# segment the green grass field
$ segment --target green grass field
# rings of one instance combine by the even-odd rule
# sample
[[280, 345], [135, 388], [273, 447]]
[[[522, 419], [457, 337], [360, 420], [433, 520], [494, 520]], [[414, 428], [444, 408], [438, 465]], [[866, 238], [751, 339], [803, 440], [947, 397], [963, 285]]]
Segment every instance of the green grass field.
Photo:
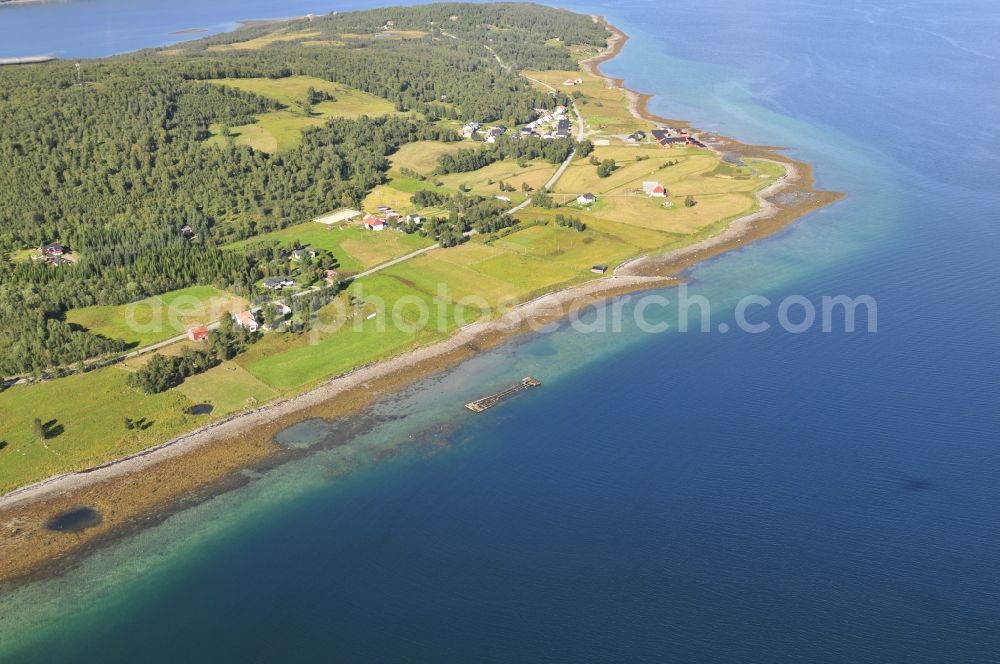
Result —
[[[274, 153], [293, 149], [299, 145], [303, 130], [324, 124], [325, 119], [320, 117], [311, 117], [285, 110], [258, 115], [256, 123], [229, 128], [232, 138], [236, 145], [246, 145], [262, 152]], [[222, 134], [222, 125], [216, 123], [210, 126], [211, 137], [206, 142], [211, 145], [222, 145], [226, 140]]]
[[262, 96], [270, 98], [291, 109], [301, 111], [303, 102], [310, 87], [320, 92], [331, 94], [336, 99], [312, 105], [315, 115], [322, 118], [341, 117], [355, 118], [364, 115], [375, 116], [395, 113], [392, 103], [382, 98], [336, 83], [315, 77], [303, 76], [291, 76], [277, 79], [263, 78], [229, 78], [210, 81], [215, 84], [233, 87]]
[[272, 242], [291, 243], [297, 240], [304, 245], [331, 252], [340, 262], [339, 270], [347, 272], [358, 272], [432, 244], [433, 242], [416, 234], [408, 235], [403, 233], [388, 231], [376, 233], [364, 230], [357, 221], [341, 230], [335, 225], [326, 225], [312, 222], [300, 224], [228, 245], [228, 248], [237, 249], [259, 242]]
[[[488, 197], [502, 195], [510, 198], [513, 204], [523, 201], [526, 196], [522, 191], [522, 184], [525, 183], [533, 189], [537, 189], [545, 185], [558, 168], [558, 164], [552, 164], [540, 159], [529, 162], [526, 168], [521, 168], [515, 160], [504, 160], [490, 165], [477, 171], [465, 173], [455, 173], [438, 177], [447, 189], [456, 190], [464, 184], [471, 193]], [[514, 187], [515, 191], [501, 194], [498, 184], [501, 180]]]
[[320, 36], [322, 34], [317, 31], [301, 31], [297, 32], [279, 32], [273, 33], [245, 41], [219, 45], [210, 46], [207, 51], [215, 51], [255, 50], [263, 48], [274, 43], [292, 41], [301, 41]]
[[[121, 365], [30, 386], [16, 386], [0, 393], [0, 442], [0, 492], [58, 472], [83, 467], [140, 450], [227, 414], [306, 390], [335, 375], [447, 337], [460, 325], [500, 313], [499, 309], [549, 291], [597, 278], [589, 268], [597, 263], [613, 267], [636, 255], [676, 248], [721, 232], [732, 218], [758, 208], [753, 193], [783, 176], [783, 166], [758, 159], [731, 166], [706, 150], [625, 145], [614, 135], [652, 127], [629, 114], [624, 93], [580, 72], [528, 72], [566, 92], [579, 89], [585, 95], [579, 102], [593, 137], [609, 138], [611, 144], [594, 149], [596, 159], [615, 159], [621, 167], [608, 178], [599, 178], [589, 159], [576, 159], [558, 184], [552, 197], [567, 206], [554, 209], [528, 208], [517, 213], [521, 226], [505, 235], [477, 236], [456, 247], [434, 250], [357, 281], [320, 312], [321, 325], [305, 333], [269, 332], [240, 356], [159, 395], [146, 396], [126, 387], [127, 373], [148, 360], [145, 356]], [[294, 148], [304, 129], [334, 116], [353, 117], [393, 112], [390, 102], [319, 79], [296, 76], [283, 79], [224, 79], [217, 82], [273, 98], [286, 108], [259, 116], [258, 123], [232, 129], [235, 141], [271, 153]], [[452, 193], [462, 184], [481, 196], [497, 196], [501, 179], [518, 191], [505, 193], [515, 203], [522, 200], [521, 182], [537, 188], [549, 179], [557, 166], [538, 161], [525, 168], [507, 160], [472, 173], [431, 176], [441, 155], [480, 144], [423, 141], [401, 147], [392, 157], [388, 183], [376, 187], [363, 202], [367, 212], [386, 204], [404, 213], [441, 214], [440, 210], [415, 210], [409, 198], [423, 188]], [[190, 325], [213, 320], [247, 303], [228, 293], [200, 285], [125, 306], [84, 308], [68, 312], [67, 320], [97, 333], [143, 346], [182, 333]], [[257, 242], [298, 243], [332, 252], [344, 273], [359, 272], [432, 244], [430, 239], [394, 232], [365, 232], [357, 220], [340, 228], [311, 221], [229, 245], [237, 251]], [[338, 100], [315, 105], [313, 116], [304, 115], [301, 104], [309, 86], [332, 93]], [[277, 41], [308, 38], [307, 33], [284, 33], [226, 48], [259, 49]], [[634, 193], [646, 179], [659, 181], [669, 189], [670, 198], [656, 199]], [[63, 431], [42, 444], [32, 430], [35, 417]], [[588, 226], [583, 233], [556, 225], [556, 214], [576, 216]], [[123, 416], [151, 421], [149, 429], [131, 432], [122, 425]], [[598, 203], [582, 210], [573, 200], [584, 191], [598, 194]], [[211, 415], [187, 415], [184, 409], [202, 403], [213, 406]], [[564, 87], [561, 81], [572, 76], [586, 79], [582, 86]], [[403, 168], [428, 176], [427, 180], [402, 175]], [[684, 198], [693, 195], [698, 205], [685, 207]], [[417, 314], [421, 307], [431, 315], [425, 323]], [[394, 308], [403, 325], [392, 324]], [[180, 351], [179, 344], [163, 351], [168, 354]]]
[[[255, 149], [271, 153], [291, 150], [299, 144], [302, 130], [322, 124], [333, 117], [357, 118], [363, 115], [375, 116], [395, 113], [392, 103], [379, 97], [319, 78], [304, 76], [293, 76], [279, 79], [257, 78], [236, 79], [230, 78], [209, 81], [215, 84], [232, 87], [273, 99], [285, 107], [281, 110], [257, 115], [257, 123], [234, 127], [230, 130], [236, 143], [250, 146]], [[334, 100], [313, 104], [311, 115], [306, 115], [303, 106], [309, 87], [333, 95]], [[217, 145], [226, 140], [221, 133], [222, 127], [219, 123], [210, 127], [213, 136], [206, 142]]]
[[[411, 201], [412, 194], [421, 190], [429, 190], [443, 193], [453, 193], [463, 186], [469, 193], [486, 197], [503, 196], [510, 199], [512, 205], [519, 203], [527, 197], [522, 191], [522, 183], [534, 189], [544, 186], [559, 167], [537, 159], [521, 168], [515, 160], [506, 160], [492, 164], [477, 171], [439, 176], [431, 175], [441, 155], [454, 152], [460, 149], [481, 149], [483, 145], [469, 142], [446, 143], [423, 141], [404, 146], [391, 157], [392, 167], [389, 172], [389, 182], [374, 188], [363, 202], [363, 208], [372, 209], [385, 205], [403, 213], [417, 213], [427, 216], [446, 213], [439, 210], [417, 208]], [[427, 180], [420, 180], [400, 173], [405, 167], [426, 176]], [[514, 192], [501, 192], [499, 186], [501, 181], [516, 188]]]
[[212, 416], [221, 417], [246, 408], [252, 408], [273, 398], [277, 395], [276, 391], [263, 383], [244, 369], [238, 363], [230, 361], [213, 368], [206, 372], [186, 379], [177, 389], [194, 404], [208, 404], [213, 407]]
[[466, 141], [445, 143], [436, 141], [419, 141], [401, 146], [390, 158], [394, 169], [409, 168], [429, 177], [436, 166], [441, 156], [445, 154], [452, 154], [461, 149], [474, 147], [478, 144]]
[[192, 325], [213, 322], [226, 313], [244, 309], [247, 301], [235, 295], [210, 286], [195, 286], [178, 290], [124, 305], [94, 306], [70, 310], [67, 314], [67, 321], [109, 338], [121, 339], [139, 346], [145, 346], [183, 333]]
[[29, 249], [24, 249], [7, 252], [6, 257], [5, 255], [7, 261], [13, 263], [23, 263], [31, 260], [34, 256], [38, 255], [38, 250], [31, 248]]
[[[599, 178], [597, 168], [586, 159], [578, 159], [570, 167], [555, 187], [554, 196], [558, 202], [572, 202], [578, 193], [593, 192], [599, 197], [591, 211], [593, 216], [627, 225], [676, 234], [700, 234], [724, 220], [753, 211], [757, 204], [753, 192], [769, 185], [782, 175], [784, 169], [777, 163], [750, 159], [745, 168], [733, 168], [709, 151], [685, 147], [665, 149], [657, 145], [631, 146], [614, 145], [595, 148], [593, 155], [597, 160], [614, 159], [619, 167], [609, 177]], [[655, 181], [664, 185], [670, 194], [668, 198], [651, 198], [641, 193], [643, 181]], [[689, 194], [698, 204], [687, 208], [684, 201]], [[580, 216], [578, 210], [567, 213]], [[641, 154], [645, 159], [636, 159]]]
[[[144, 449], [188, 430], [201, 420], [183, 412], [192, 402], [177, 389], [151, 396], [139, 394], [125, 385], [127, 371], [117, 365], [86, 373], [28, 386], [14, 386], [0, 393], [0, 420], [3, 424], [0, 440], [8, 443], [0, 451], [0, 493], [66, 470], [79, 469]], [[37, 418], [60, 432], [42, 443], [34, 433], [33, 421]], [[127, 431], [123, 423], [123, 417], [146, 420], [151, 425], [142, 431]]]
[[[413, 300], [418, 301], [428, 308], [434, 307], [430, 297], [394, 276], [379, 274], [352, 285], [349, 291], [359, 299], [357, 309], [344, 305], [338, 310], [356, 316], [337, 329], [333, 325], [335, 306], [330, 304], [322, 313], [329, 329], [316, 334], [288, 335], [272, 335], [239, 360], [251, 374], [273, 388], [284, 390], [299, 389], [317, 384], [322, 379], [348, 371], [361, 365], [399, 353], [406, 349], [428, 344], [445, 337], [454, 326], [438, 329], [435, 325], [420, 326]], [[399, 319], [418, 329], [406, 329], [390, 322], [394, 306], [398, 307]], [[454, 320], [453, 307], [445, 303], [444, 308], [446, 320]]]

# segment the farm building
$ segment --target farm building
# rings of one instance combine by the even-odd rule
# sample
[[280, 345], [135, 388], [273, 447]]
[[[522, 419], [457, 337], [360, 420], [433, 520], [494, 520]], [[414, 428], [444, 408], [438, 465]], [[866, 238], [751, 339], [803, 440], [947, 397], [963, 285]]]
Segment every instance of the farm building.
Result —
[[196, 342], [200, 342], [208, 338], [209, 332], [208, 326], [202, 325], [189, 328], [186, 334], [190, 340]]
[[661, 183], [654, 181], [645, 181], [643, 184], [643, 193], [651, 197], [655, 197], [662, 198], [667, 196], [667, 192], [665, 188]]
[[370, 214], [365, 216], [364, 223], [364, 227], [369, 230], [376, 231], [383, 231], [388, 227], [386, 220]]
[[332, 225], [351, 221], [362, 215], [358, 210], [345, 208], [319, 217], [313, 218], [315, 222], [327, 225]]

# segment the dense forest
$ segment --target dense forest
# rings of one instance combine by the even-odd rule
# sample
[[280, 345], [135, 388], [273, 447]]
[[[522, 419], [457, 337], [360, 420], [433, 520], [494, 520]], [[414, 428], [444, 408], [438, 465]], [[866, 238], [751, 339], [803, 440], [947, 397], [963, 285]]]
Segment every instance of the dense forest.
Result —
[[[455, 140], [455, 132], [436, 123], [439, 118], [520, 123], [532, 119], [535, 108], [550, 108], [566, 99], [532, 89], [525, 80], [501, 66], [484, 44], [515, 67], [551, 68], [572, 66], [567, 44], [603, 44], [607, 33], [588, 17], [538, 6], [442, 4], [347, 13], [265, 25], [191, 42], [167, 55], [160, 48], [81, 64], [85, 85], [77, 85], [75, 69], [67, 62], [0, 68], [0, 241], [0, 253], [16, 252], [54, 241], [68, 245], [77, 261], [55, 269], [40, 262], [0, 260], [0, 373], [4, 376], [47, 369], [122, 350], [122, 342], [97, 337], [64, 322], [67, 309], [95, 304], [118, 304], [198, 283], [246, 290], [268, 271], [267, 257], [221, 249], [219, 245], [297, 223], [344, 205], [358, 205], [370, 189], [384, 181], [390, 155], [403, 144], [418, 140]], [[284, 77], [305, 74], [349, 86], [389, 100], [401, 114], [333, 120], [305, 132], [299, 147], [273, 155], [230, 143], [208, 144], [211, 124], [235, 126], [254, 122], [254, 115], [281, 108], [276, 101], [207, 81], [227, 77]], [[306, 33], [312, 41], [350, 35], [339, 47], [304, 47], [293, 38], [255, 50], [218, 51], [210, 48], [273, 33]], [[573, 148], [567, 140], [514, 148], [501, 140], [493, 155], [529, 150], [523, 157], [553, 159]], [[383, 39], [388, 21], [398, 30], [420, 31], [405, 39]], [[485, 213], [460, 225], [492, 227]], [[451, 170], [467, 170], [471, 165], [455, 163]]]
[[[515, 69], [576, 69], [576, 62], [564, 46], [569, 45], [605, 46], [609, 33], [589, 16], [533, 4], [499, 3], [476, 5], [461, 3], [438, 3], [412, 7], [390, 7], [358, 12], [336, 13], [295, 22], [289, 26], [290, 30], [305, 30], [321, 33], [316, 39], [333, 39], [342, 34], [376, 35], [390, 23], [395, 30], [425, 31], [431, 36], [449, 36], [464, 44], [463, 49], [481, 54], [481, 45], [488, 45], [507, 63]], [[207, 38], [199, 42], [200, 47], [231, 43], [247, 39], [242, 33], [228, 33]], [[253, 36], [268, 34], [272, 28], [266, 24], [249, 29]]]

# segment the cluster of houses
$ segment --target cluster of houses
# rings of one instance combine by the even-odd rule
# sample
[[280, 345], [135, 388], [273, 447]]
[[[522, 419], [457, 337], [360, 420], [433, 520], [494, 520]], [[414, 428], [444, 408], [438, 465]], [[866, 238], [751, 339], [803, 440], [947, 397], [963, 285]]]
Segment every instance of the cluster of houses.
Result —
[[469, 122], [458, 130], [459, 135], [466, 139], [472, 139], [475, 135], [481, 131], [484, 135], [484, 141], [487, 143], [495, 143], [497, 139], [508, 131], [508, 128], [502, 125], [498, 125], [490, 127], [484, 131], [482, 125], [477, 122]]
[[[252, 333], [262, 329], [268, 331], [271, 327], [261, 322], [260, 317], [264, 307], [255, 307], [250, 309], [231, 314], [234, 325]], [[208, 338], [211, 328], [207, 325], [192, 326], [187, 331], [188, 339], [194, 342], [202, 342]], [[276, 308], [279, 318], [282, 322], [291, 315], [292, 309], [287, 305], [279, 301], [269, 303]]]
[[570, 123], [566, 107], [560, 105], [551, 111], [544, 109], [536, 109], [538, 116], [535, 120], [524, 126], [521, 130], [523, 134], [548, 139], [562, 138], [570, 136]]
[[[536, 119], [522, 127], [520, 135], [514, 134], [515, 139], [521, 136], [532, 136], [547, 139], [561, 138], [570, 136], [571, 131], [570, 120], [565, 106], [559, 105], [554, 110], [540, 109], [534, 109], [537, 115]], [[495, 143], [500, 136], [506, 134], [509, 130], [506, 126], [498, 125], [484, 129], [482, 124], [477, 122], [468, 122], [457, 131], [462, 138], [471, 139], [481, 132], [486, 143]]]
[[[262, 324], [258, 318], [264, 308], [260, 307], [255, 307], [238, 313], [232, 314], [232, 318], [236, 326], [244, 329], [250, 332], [255, 332], [261, 329], [268, 330], [272, 328], [266, 324]], [[274, 301], [269, 304], [276, 308], [279, 320], [282, 322], [290, 316], [292, 312], [291, 308], [287, 305], [280, 301]]]
[[572, 87], [573, 86], [579, 85], [583, 83], [583, 78], [567, 78], [563, 83], [564, 86]]
[[466, 139], [470, 139], [481, 129], [482, 125], [477, 122], [469, 122], [458, 130], [459, 135]]
[[508, 131], [507, 127], [502, 125], [498, 125], [489, 128], [487, 131], [484, 139], [486, 143], [495, 143], [497, 139]]
[[390, 228], [401, 229], [404, 224], [412, 224], [418, 226], [422, 224], [424, 220], [420, 215], [413, 214], [403, 215], [386, 206], [381, 206], [378, 208], [379, 214], [366, 214], [363, 219], [363, 225], [365, 229], [373, 231], [383, 231]]
[[707, 147], [687, 131], [682, 129], [678, 130], [661, 127], [651, 132], [653, 140], [660, 144], [663, 147], [668, 148], [677, 145], [688, 145], [701, 148]]
[[34, 260], [41, 260], [47, 265], [58, 267], [72, 262], [69, 258], [69, 249], [65, 246], [57, 242], [52, 242], [39, 248], [39, 254], [31, 257]]

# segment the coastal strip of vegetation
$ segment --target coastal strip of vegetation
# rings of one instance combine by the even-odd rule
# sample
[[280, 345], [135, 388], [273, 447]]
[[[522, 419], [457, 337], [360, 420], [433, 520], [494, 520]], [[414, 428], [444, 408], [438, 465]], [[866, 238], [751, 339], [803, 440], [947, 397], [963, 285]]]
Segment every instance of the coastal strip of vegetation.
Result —
[[[28, 378], [0, 393], [0, 491], [7, 492], [58, 473], [89, 468], [157, 445], [272, 402], [288, 404], [338, 375], [447, 340], [466, 323], [489, 324], [502, 305], [602, 279], [595, 266], [614, 266], [648, 254], [671, 254], [725, 235], [735, 219], [762, 212], [760, 192], [787, 185], [788, 168], [775, 154], [732, 143], [722, 155], [687, 125], [636, 114], [634, 95], [585, 64], [613, 54], [623, 41], [600, 20], [539, 6], [446, 4], [352, 12], [255, 26], [177, 46], [82, 63], [83, 85], [63, 62], [0, 71], [0, 182], [17, 194], [0, 201], [0, 374]], [[203, 458], [218, 454], [212, 468], [170, 457], [186, 469], [160, 486], [159, 502], [278, 452], [264, 434], [199, 452]], [[15, 534], [0, 539], [5, 561], [35, 541], [54, 502], [17, 506]], [[414, 300], [445, 308], [447, 324], [402, 329], [380, 326], [388, 308]], [[77, 538], [83, 544], [158, 503], [147, 495]], [[101, 366], [104, 359], [189, 332], [191, 338], [126, 362]], [[641, 278], [591, 286], [591, 294], [663, 282]], [[395, 385], [447, 364], [429, 361], [391, 381]], [[24, 574], [27, 564], [0, 571], [0, 577]], [[40, 380], [70, 367], [82, 369], [62, 378]], [[61, 539], [40, 557], [67, 551]], [[350, 403], [371, 403], [367, 393]]]

